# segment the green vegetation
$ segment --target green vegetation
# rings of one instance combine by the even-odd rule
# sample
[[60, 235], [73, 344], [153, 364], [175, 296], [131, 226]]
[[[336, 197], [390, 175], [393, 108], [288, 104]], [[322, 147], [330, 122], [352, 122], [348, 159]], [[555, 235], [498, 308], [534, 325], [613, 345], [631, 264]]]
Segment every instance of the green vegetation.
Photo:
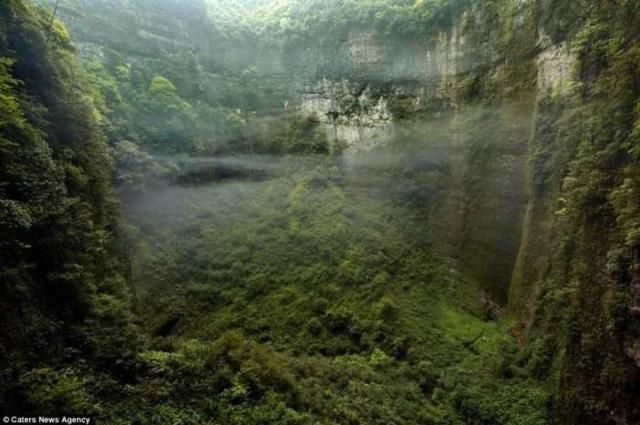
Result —
[[0, 343], [0, 361], [3, 380], [0, 397], [3, 412], [10, 407], [40, 408], [44, 411], [61, 408], [94, 410], [96, 403], [84, 390], [82, 369], [96, 369], [116, 375], [128, 373], [127, 364], [138, 355], [137, 333], [131, 316], [129, 287], [124, 279], [122, 259], [113, 251], [118, 242], [116, 204], [110, 185], [110, 161], [104, 136], [100, 130], [97, 111], [88, 92], [85, 75], [76, 63], [64, 28], [58, 22], [48, 25], [48, 15], [20, 1], [9, 0], [0, 4], [0, 105], [2, 118], [0, 122], [0, 229], [2, 236], [0, 247], [0, 304], [2, 327]]
[[[407, 423], [512, 423], [547, 424], [548, 392], [507, 360], [498, 360], [498, 351], [517, 351], [505, 330], [507, 323], [487, 321], [478, 302], [476, 288], [430, 253], [419, 226], [400, 201], [383, 201], [384, 196], [372, 196], [349, 182], [348, 173], [335, 159], [310, 158], [282, 164], [284, 176], [260, 183], [244, 182], [150, 193], [134, 202], [129, 213], [141, 234], [136, 275], [140, 298], [146, 301], [142, 315], [152, 331], [151, 350], [139, 356], [146, 379], [158, 380], [154, 387], [139, 386], [135, 404], [142, 418], [155, 411], [161, 423], [182, 414], [196, 424], [200, 416], [215, 418], [212, 423]], [[393, 175], [367, 176], [381, 188]], [[122, 401], [118, 408], [131, 410], [132, 406]], [[168, 409], [159, 414], [158, 405]]]
[[24, 0], [4, 0], [0, 5], [0, 385], [0, 412], [90, 414], [109, 424], [519, 425], [639, 423], [640, 327], [640, 33], [635, 1], [389, 0], [346, 1], [276, 0], [68, 2], [58, 9], [72, 34], [45, 8]]
[[[296, 121], [297, 117], [284, 117], [275, 124], [272, 117], [275, 108], [280, 114], [285, 100], [279, 100], [279, 87], [263, 88], [249, 70], [236, 77], [205, 73], [200, 65], [191, 58], [171, 59], [170, 66], [179, 67], [175, 69], [162, 68], [162, 74], [153, 72], [154, 66], [129, 65], [119, 53], [112, 52], [106, 61], [92, 60], [87, 65], [97, 100], [106, 121], [107, 136], [115, 142], [130, 141], [150, 152], [158, 154], [213, 154], [232, 150], [236, 152], [253, 148], [252, 143], [271, 144], [263, 149], [277, 151], [280, 146], [273, 146], [273, 141], [268, 141], [268, 132], [286, 131], [287, 126], [296, 127], [295, 122], [287, 125], [287, 120]], [[260, 126], [263, 141], [255, 142], [254, 137]], [[192, 66], [183, 71], [184, 61]]]
[[265, 4], [262, 8], [258, 8], [258, 24], [266, 35], [280, 39], [303, 38], [317, 40], [328, 36], [333, 37], [361, 28], [373, 30], [381, 37], [392, 35], [401, 37], [432, 36], [436, 35], [438, 30], [447, 28], [469, 2], [465, 0], [444, 1], [440, 0], [415, 0], [393, 1], [386, 0], [344, 1], [334, 1], [306, 0], [302, 1], [288, 0], [279, 2]]
[[[638, 242], [635, 236], [639, 217], [637, 136], [634, 130], [637, 120], [636, 110], [640, 96], [640, 87], [635, 76], [640, 68], [640, 37], [627, 29], [638, 24], [638, 15], [630, 2], [618, 2], [615, 11], [599, 2], [579, 11], [586, 22], [569, 41], [578, 59], [574, 70], [580, 81], [573, 95], [567, 98], [546, 99], [540, 103], [538, 115], [539, 124], [534, 138], [532, 176], [535, 199], [531, 218], [533, 231], [540, 230], [546, 241], [532, 240], [527, 248], [527, 255], [536, 255], [550, 262], [550, 270], [543, 275], [525, 265], [529, 280], [539, 279], [540, 300], [536, 307], [543, 311], [537, 316], [531, 337], [531, 364], [544, 376], [550, 376], [557, 386], [557, 415], [563, 423], [607, 423], [619, 410], [629, 423], [637, 422], [640, 413], [637, 407], [637, 355], [631, 347], [640, 334], [636, 311], [638, 303], [637, 281]], [[519, 307], [525, 304], [522, 282], [517, 282], [510, 302]], [[577, 10], [567, 4], [562, 20], [574, 19]]]

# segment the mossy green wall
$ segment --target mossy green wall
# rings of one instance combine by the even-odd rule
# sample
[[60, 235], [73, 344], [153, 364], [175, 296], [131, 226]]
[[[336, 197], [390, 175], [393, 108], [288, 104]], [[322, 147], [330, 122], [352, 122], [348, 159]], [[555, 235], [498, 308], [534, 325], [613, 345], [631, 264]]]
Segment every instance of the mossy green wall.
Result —
[[[609, 2], [591, 2], [585, 8], [571, 2], [536, 2], [536, 17], [540, 28], [537, 97], [529, 150], [529, 201], [517, 263], [513, 275], [509, 299], [510, 312], [522, 323], [517, 333], [526, 343], [524, 350], [529, 356], [529, 367], [555, 387], [555, 410], [558, 423], [569, 424], [596, 423], [638, 423], [640, 412], [637, 406], [639, 366], [637, 347], [640, 325], [635, 311], [638, 276], [638, 240], [634, 237], [639, 215], [637, 139], [635, 133], [640, 86], [638, 78], [640, 61], [637, 29], [639, 17], [631, 2], [617, 0], [614, 5]], [[560, 32], [555, 25], [561, 21], [570, 23]]]

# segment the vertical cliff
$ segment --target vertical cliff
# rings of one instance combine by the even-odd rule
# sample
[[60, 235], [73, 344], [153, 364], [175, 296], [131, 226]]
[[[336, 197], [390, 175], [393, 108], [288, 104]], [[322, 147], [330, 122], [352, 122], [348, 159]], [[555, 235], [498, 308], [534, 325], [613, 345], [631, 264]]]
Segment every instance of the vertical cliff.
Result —
[[[363, 152], [398, 148], [412, 149], [420, 156], [440, 163], [441, 171], [438, 196], [431, 198], [427, 208], [429, 233], [434, 246], [441, 254], [456, 259], [498, 302], [506, 303], [511, 277], [519, 247], [527, 196], [526, 184], [528, 147], [535, 105], [535, 63], [533, 53], [536, 42], [516, 58], [508, 57], [507, 44], [514, 45], [522, 40], [507, 40], [501, 29], [492, 27], [498, 7], [476, 5], [455, 7], [453, 3], [444, 18], [433, 23], [434, 30], [417, 37], [389, 36], [365, 27], [350, 28], [343, 37], [325, 39], [309, 48], [316, 53], [293, 57], [287, 52], [278, 63], [288, 63], [292, 78], [305, 78], [300, 90], [299, 107], [303, 113], [316, 117], [330, 138], [346, 148], [345, 154], [350, 158]], [[509, 8], [510, 20], [520, 20], [511, 31], [535, 38], [530, 7]], [[324, 56], [325, 45], [330, 45], [337, 60], [327, 61]]]
[[[530, 147], [529, 204], [521, 249], [511, 288], [510, 308], [524, 323], [530, 351], [529, 366], [542, 376], [549, 376], [557, 386], [557, 415], [559, 423], [584, 423], [629, 424], [638, 422], [640, 413], [637, 406], [639, 365], [637, 350], [639, 325], [637, 312], [638, 228], [638, 171], [637, 106], [640, 93], [639, 78], [638, 34], [630, 29], [637, 27], [639, 17], [631, 2], [620, 1], [612, 5], [597, 1], [586, 7], [549, 4], [540, 16], [545, 26], [538, 43], [544, 49], [538, 57], [537, 104]], [[554, 24], [562, 20], [572, 23], [560, 33]]]
[[139, 342], [132, 319], [130, 291], [125, 279], [125, 262], [119, 254], [119, 223], [118, 206], [111, 189], [111, 161], [97, 108], [84, 72], [74, 56], [66, 29], [43, 10], [21, 0], [7, 0], [0, 3], [0, 165], [0, 293], [0, 373], [3, 383], [0, 389], [0, 409], [5, 412], [50, 412], [69, 409], [93, 413], [99, 412], [99, 406], [83, 387], [88, 372], [99, 369], [119, 374], [127, 374]]

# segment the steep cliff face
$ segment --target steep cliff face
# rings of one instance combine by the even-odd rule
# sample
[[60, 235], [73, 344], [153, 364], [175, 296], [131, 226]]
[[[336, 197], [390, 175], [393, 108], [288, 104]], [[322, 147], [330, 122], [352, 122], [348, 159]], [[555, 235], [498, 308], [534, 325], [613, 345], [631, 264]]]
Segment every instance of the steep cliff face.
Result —
[[0, 409], [4, 411], [25, 412], [79, 409], [92, 414], [100, 410], [77, 385], [67, 386], [64, 391], [67, 402], [25, 390], [30, 387], [43, 388], [44, 383], [79, 382], [76, 377], [98, 369], [125, 372], [138, 342], [131, 316], [130, 291], [124, 280], [125, 266], [116, 247], [120, 229], [116, 202], [111, 190], [111, 161], [94, 100], [88, 93], [88, 84], [74, 56], [66, 30], [58, 22], [51, 22], [48, 14], [21, 0], [7, 0], [0, 3], [0, 181], [0, 322], [0, 368], [4, 383], [0, 389]]
[[334, 81], [324, 80], [307, 84], [301, 89], [299, 110], [304, 114], [315, 117], [321, 124], [330, 139], [335, 143], [343, 143], [346, 147], [348, 152], [354, 153], [388, 143], [392, 133], [392, 117], [387, 101], [384, 96], [372, 96], [370, 86], [366, 83], [355, 83], [348, 80]]
[[[350, 31], [348, 37], [339, 43], [335, 55], [346, 60], [325, 75], [343, 75], [340, 79], [327, 77], [302, 84], [299, 108], [303, 113], [317, 117], [330, 138], [346, 148], [347, 159], [364, 151], [389, 148], [398, 143], [409, 143], [423, 155], [440, 162], [447, 171], [441, 176], [444, 183], [429, 209], [430, 234], [435, 246], [442, 254], [455, 258], [501, 303], [505, 303], [518, 250], [526, 201], [527, 148], [534, 108], [533, 87], [516, 97], [499, 101], [487, 101], [473, 91], [482, 90], [483, 79], [494, 80], [501, 78], [493, 63], [496, 54], [495, 33], [488, 29], [486, 11], [476, 8], [459, 14], [451, 27], [421, 41], [384, 38], [372, 31]], [[306, 62], [307, 58], [288, 59], [294, 63]], [[547, 75], [547, 79], [555, 81], [555, 75]], [[555, 68], [541, 59], [551, 69]]]
[[538, 56], [537, 107], [530, 147], [530, 200], [525, 223], [523, 242], [513, 277], [510, 298], [511, 308], [524, 322], [531, 352], [530, 360], [540, 375], [550, 376], [557, 385], [557, 414], [559, 423], [584, 423], [629, 424], [638, 422], [640, 413], [637, 406], [639, 364], [635, 353], [639, 324], [635, 312], [638, 262], [636, 237], [638, 204], [637, 122], [638, 82], [638, 36], [628, 30], [639, 22], [629, 2], [616, 2], [616, 11], [598, 2], [589, 10], [576, 9], [560, 11], [558, 18], [576, 20], [575, 33], [551, 43], [548, 37], [541, 36], [539, 44], [547, 48]]
[[553, 139], [554, 123], [558, 118], [560, 113], [568, 106], [577, 81], [574, 71], [577, 59], [566, 44], [551, 45], [548, 39], [541, 35], [539, 42], [548, 46], [537, 55], [536, 106], [536, 113], [532, 118], [532, 133], [529, 155], [531, 159], [529, 184], [530, 196], [523, 228], [523, 237], [512, 279], [510, 291], [510, 301], [513, 311], [517, 311], [520, 317], [530, 319], [533, 314], [538, 283], [542, 280], [550, 268], [548, 251], [557, 218], [553, 197], [557, 196], [562, 170], [554, 170], [556, 182], [542, 174], [540, 159], [542, 152], [548, 155], [550, 148], [543, 143]]

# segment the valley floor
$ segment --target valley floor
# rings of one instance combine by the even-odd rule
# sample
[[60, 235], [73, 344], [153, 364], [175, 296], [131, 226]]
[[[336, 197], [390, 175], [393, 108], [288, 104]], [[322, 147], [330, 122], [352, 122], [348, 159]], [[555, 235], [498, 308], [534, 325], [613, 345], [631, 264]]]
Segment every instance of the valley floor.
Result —
[[136, 397], [123, 397], [108, 410], [114, 423], [125, 423], [133, 411], [141, 420], [151, 415], [156, 423], [269, 424], [548, 424], [548, 393], [544, 386], [528, 378], [518, 366], [508, 321], [496, 315], [495, 306], [482, 305], [480, 290], [456, 270], [456, 264], [433, 255], [420, 215], [410, 196], [392, 196], [390, 188], [402, 183], [391, 170], [353, 170], [334, 158], [288, 158], [279, 159], [271, 177], [265, 181], [237, 180], [157, 189], [129, 202], [127, 214], [137, 229], [135, 280], [149, 338], [149, 349], [140, 356], [144, 369], [139, 382], [127, 389]]

